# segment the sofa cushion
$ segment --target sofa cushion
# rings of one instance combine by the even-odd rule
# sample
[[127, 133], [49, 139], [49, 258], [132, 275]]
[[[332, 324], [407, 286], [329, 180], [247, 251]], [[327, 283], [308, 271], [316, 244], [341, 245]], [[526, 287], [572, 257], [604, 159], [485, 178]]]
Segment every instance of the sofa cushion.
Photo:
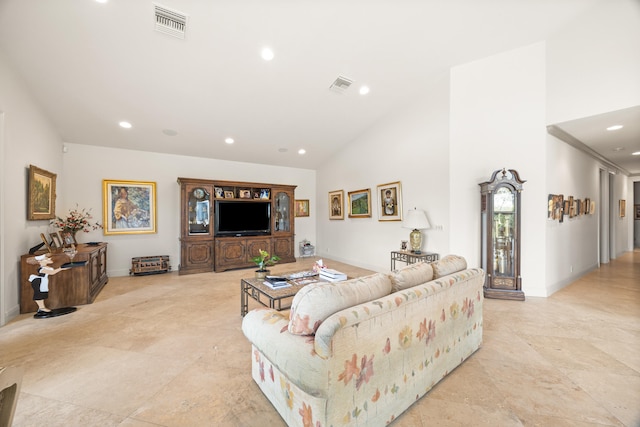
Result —
[[292, 302], [288, 331], [293, 334], [300, 335], [313, 335], [321, 323], [332, 314], [347, 308], [391, 294], [392, 287], [390, 278], [384, 274], [378, 273], [373, 275], [340, 282], [323, 282], [310, 284], [302, 288], [295, 296]]
[[433, 269], [433, 279], [437, 279], [445, 276], [451, 274], [461, 271], [467, 268], [467, 264], [465, 258], [457, 255], [448, 255], [437, 261], [431, 264]]
[[426, 262], [419, 262], [417, 263], [407, 265], [400, 269], [391, 272], [390, 277], [392, 284], [393, 292], [413, 287], [427, 282], [432, 280], [434, 272], [432, 266]]

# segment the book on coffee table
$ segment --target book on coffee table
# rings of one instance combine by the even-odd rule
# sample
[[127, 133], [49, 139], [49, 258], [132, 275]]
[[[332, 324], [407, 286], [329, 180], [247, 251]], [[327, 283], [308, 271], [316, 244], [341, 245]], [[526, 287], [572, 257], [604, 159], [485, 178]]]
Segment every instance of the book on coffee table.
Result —
[[266, 280], [262, 283], [272, 289], [281, 289], [285, 288], [293, 286], [292, 285], [286, 281], [272, 281]]
[[340, 281], [345, 280], [347, 279], [347, 275], [343, 273], [333, 269], [322, 269], [319, 274], [322, 279], [333, 282], [336, 281]]

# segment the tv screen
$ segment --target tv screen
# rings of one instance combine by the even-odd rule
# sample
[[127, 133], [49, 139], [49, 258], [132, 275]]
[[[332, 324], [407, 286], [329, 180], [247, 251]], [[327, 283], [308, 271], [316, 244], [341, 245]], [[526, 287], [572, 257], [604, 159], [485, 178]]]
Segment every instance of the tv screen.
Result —
[[215, 236], [238, 236], [269, 235], [271, 231], [271, 221], [270, 217], [271, 203], [267, 201], [254, 201], [248, 202], [215, 200]]

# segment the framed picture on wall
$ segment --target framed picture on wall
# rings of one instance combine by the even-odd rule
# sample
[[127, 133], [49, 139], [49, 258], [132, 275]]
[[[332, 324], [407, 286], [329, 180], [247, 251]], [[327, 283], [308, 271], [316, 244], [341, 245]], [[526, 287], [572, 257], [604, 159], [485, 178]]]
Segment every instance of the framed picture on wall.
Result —
[[129, 234], [145, 234], [157, 232], [156, 215], [156, 182], [103, 180], [103, 213], [104, 235]]
[[371, 217], [371, 193], [370, 189], [366, 189], [362, 190], [359, 190], [348, 193], [349, 203], [349, 218], [362, 218]]
[[329, 192], [329, 220], [344, 220], [344, 208], [343, 204], [344, 196], [344, 190], [338, 190]]
[[394, 182], [392, 183], [382, 184], [377, 186], [378, 203], [378, 210], [379, 214], [378, 219], [380, 221], [402, 221], [402, 201], [401, 186], [400, 182]]
[[295, 200], [295, 216], [298, 217], [309, 217], [309, 201], [310, 200], [307, 199], [303, 200]]
[[626, 207], [626, 200], [623, 199], [619, 201], [619, 214], [620, 218], [624, 218], [625, 217]]
[[636, 204], [635, 206], [634, 204], [634, 219], [636, 220], [640, 220], [640, 204]]
[[28, 201], [27, 220], [43, 220], [55, 218], [56, 184], [56, 179], [57, 175], [30, 164], [29, 171], [28, 196]]

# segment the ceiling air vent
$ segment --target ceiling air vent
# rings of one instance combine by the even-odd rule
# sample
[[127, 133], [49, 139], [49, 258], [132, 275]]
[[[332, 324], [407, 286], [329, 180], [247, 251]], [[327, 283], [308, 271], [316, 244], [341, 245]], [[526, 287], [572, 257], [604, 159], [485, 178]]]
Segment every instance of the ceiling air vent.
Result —
[[181, 12], [176, 11], [154, 3], [155, 9], [155, 30], [181, 39], [185, 38], [187, 15]]
[[334, 82], [333, 82], [329, 88], [331, 90], [337, 93], [343, 93], [349, 88], [353, 81], [352, 80], [342, 76], [338, 76]]

